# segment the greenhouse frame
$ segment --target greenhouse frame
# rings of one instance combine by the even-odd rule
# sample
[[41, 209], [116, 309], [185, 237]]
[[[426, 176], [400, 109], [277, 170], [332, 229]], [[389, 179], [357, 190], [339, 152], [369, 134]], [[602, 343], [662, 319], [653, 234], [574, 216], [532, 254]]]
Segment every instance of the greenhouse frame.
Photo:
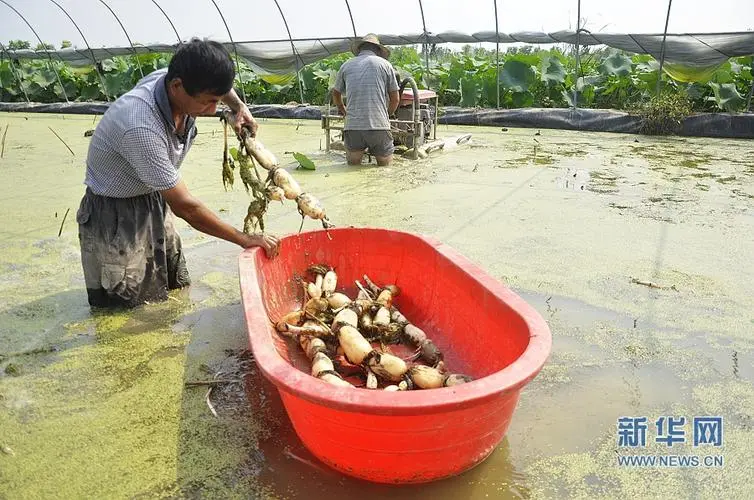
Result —
[[[348, 50], [353, 39], [370, 32], [378, 34], [383, 43], [390, 46], [422, 45], [426, 67], [429, 71], [428, 47], [438, 44], [493, 44], [499, 62], [501, 47], [510, 44], [567, 44], [575, 47], [577, 62], [581, 47], [599, 45], [637, 54], [649, 54], [659, 61], [660, 71], [672, 68], [674, 75], [691, 80], [735, 57], [754, 54], [754, 32], [744, 30], [715, 32], [668, 30], [691, 7], [690, 2], [637, 2], [630, 8], [642, 10], [644, 23], [663, 28], [646, 34], [634, 31], [617, 33], [589, 29], [589, 14], [595, 10], [594, 2], [575, 0], [564, 11], [545, 13], [536, 8], [538, 0], [527, 2], [529, 14], [501, 0], [465, 1], [460, 13], [456, 3], [451, 1], [383, 2], [375, 6], [352, 0], [323, 0], [307, 2], [292, 0], [261, 0], [250, 3], [233, 0], [202, 0], [185, 3], [170, 0], [131, 2], [112, 0], [89, 0], [82, 2], [55, 0], [35, 0], [28, 2], [0, 0], [0, 9], [7, 11], [0, 22], [5, 33], [28, 30], [25, 38], [40, 43], [40, 50], [13, 50], [0, 41], [0, 57], [15, 60], [56, 60], [76, 66], [95, 65], [114, 56], [173, 52], [179, 44], [194, 36], [206, 36], [223, 42], [231, 53], [248, 63], [255, 73], [278, 75], [298, 73], [303, 66]], [[44, 46], [51, 36], [48, 18], [60, 18], [55, 29], [72, 37], [77, 34], [81, 41], [66, 49], [50, 50]], [[562, 29], [505, 31], [512, 18], [518, 26], [540, 21], [540, 17], [527, 17], [545, 15], [548, 25]], [[189, 11], [204, 22], [200, 27], [186, 19]], [[693, 19], [680, 27], [695, 28], [700, 22]], [[741, 8], [734, 0], [723, 0], [732, 9]], [[745, 109], [750, 109], [752, 93], [750, 89]], [[98, 71], [101, 86], [105, 89], [102, 73]], [[379, 15], [379, 12], [395, 12], [393, 16]], [[297, 84], [303, 100], [300, 77]], [[149, 36], [149, 44], [139, 42]], [[238, 16], [239, 11], [252, 13]], [[251, 17], [254, 22], [242, 22]], [[498, 91], [500, 83], [498, 63]]]

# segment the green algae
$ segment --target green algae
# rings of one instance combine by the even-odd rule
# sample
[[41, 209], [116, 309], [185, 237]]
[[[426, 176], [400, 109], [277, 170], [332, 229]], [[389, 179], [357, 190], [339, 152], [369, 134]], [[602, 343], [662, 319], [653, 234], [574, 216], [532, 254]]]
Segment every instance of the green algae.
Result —
[[703, 170], [708, 170], [704, 167], [700, 167], [700, 165], [707, 164], [709, 160], [700, 158], [687, 158], [680, 161], [679, 164], [682, 167]]
[[[753, 483], [749, 475], [739, 473], [754, 457], [754, 435], [750, 430], [751, 423], [727, 417], [724, 421], [723, 447], [718, 448], [707, 446], [696, 448], [690, 443], [674, 444], [670, 450], [665, 444], [649, 442], [646, 447], [635, 449], [622, 449], [616, 446], [615, 432], [606, 432], [594, 444], [595, 451], [565, 454], [536, 461], [523, 472], [537, 478], [547, 474], [552, 480], [535, 484], [532, 489], [534, 498], [613, 498], [617, 495], [628, 498], [677, 498], [680, 492], [694, 492], [693, 496], [700, 498], [738, 498], [741, 492], [749, 491]], [[685, 416], [689, 422], [694, 416], [723, 415], [751, 415], [754, 410], [751, 392], [742, 382], [728, 381], [710, 385], [701, 385], [694, 390], [693, 405], [681, 406], [675, 403], [656, 407], [644, 407], [637, 413], [651, 417], [650, 421], [660, 416], [670, 415]], [[664, 455], [672, 454], [699, 456], [722, 456], [724, 466], [688, 468], [685, 475], [679, 474], [677, 469], [666, 467], [630, 467], [617, 465], [617, 456], [631, 454]], [[687, 433], [691, 432], [689, 424], [685, 429]]]
[[556, 155], [562, 157], [583, 157], [588, 154], [586, 151], [579, 149], [572, 150], [562, 149], [558, 149]]
[[[744, 234], [752, 199], [741, 195], [748, 174], [734, 160], [747, 152], [738, 141], [694, 140], [695, 156], [686, 155], [690, 143], [645, 140], [643, 145], [626, 148], [624, 135], [547, 131], [546, 135], [569, 147], [543, 144], [534, 155], [530, 135], [513, 131], [498, 138], [483, 128], [457, 129], [482, 135], [487, 147], [434, 154], [423, 162], [400, 161], [388, 168], [346, 168], [341, 154], [317, 151], [321, 135], [318, 124], [305, 122], [294, 132], [288, 121], [264, 120], [261, 138], [272, 151], [301, 150], [319, 165], [316, 173], [293, 172], [299, 183], [322, 200], [336, 225], [374, 225], [429, 234], [447, 242], [507, 284], [536, 294], [524, 296], [547, 320], [555, 338], [552, 359], [524, 391], [505, 443], [483, 464], [461, 477], [421, 488], [379, 488], [326, 475], [281, 453], [286, 445], [299, 456], [306, 456], [273, 392], [265, 404], [245, 401], [229, 387], [212, 393], [218, 416], [213, 416], [205, 402], [206, 388], [184, 387], [184, 382], [210, 376], [205, 372], [227, 369], [227, 351], [246, 348], [247, 340], [238, 290], [237, 248], [206, 237], [179, 221], [194, 286], [164, 303], [112, 314], [91, 313], [86, 305], [74, 225], [69, 218], [59, 239], [60, 215], [79, 203], [87, 139], [71, 139], [78, 161], [47, 151], [46, 175], [57, 180], [55, 187], [25, 186], [26, 166], [44, 151], [34, 141], [35, 129], [91, 128], [89, 120], [9, 116], [20, 133], [2, 165], [7, 181], [0, 189], [5, 218], [0, 234], [0, 336], [2, 362], [23, 366], [19, 377], [0, 374], [0, 443], [15, 454], [0, 454], [0, 498], [132, 497], [210, 497], [233, 498], [316, 495], [365, 498], [624, 497], [692, 496], [730, 498], [752, 489], [751, 479], [736, 464], [751, 463], [752, 339], [751, 242], [735, 236]], [[710, 471], [665, 470], [649, 482], [655, 472], [623, 470], [615, 465], [615, 417], [621, 413], [654, 416], [670, 412], [722, 414], [726, 417], [726, 471], [713, 478]], [[202, 121], [202, 134], [182, 170], [192, 191], [233, 225], [242, 220], [249, 198], [242, 189], [224, 191], [220, 180], [221, 136], [215, 121]], [[555, 187], [560, 167], [577, 164], [607, 190], [563, 191]], [[268, 226], [275, 233], [296, 233], [300, 219], [291, 204], [270, 206]], [[630, 276], [676, 287], [678, 291], [656, 290], [630, 283]], [[703, 191], [695, 183], [702, 178], [726, 179]], [[264, 414], [275, 406], [276, 425]], [[610, 163], [620, 159], [620, 177]]]
[[508, 164], [514, 166], [543, 165], [551, 165], [555, 163], [555, 159], [551, 155], [535, 154], [530, 155], [516, 158], [508, 160]]
[[[183, 388], [186, 358], [184, 352], [190, 341], [189, 334], [175, 334], [169, 328], [169, 320], [155, 330], [139, 333], [124, 332], [135, 320], [133, 312], [110, 315], [100, 314], [89, 323], [98, 342], [59, 353], [55, 361], [14, 381], [5, 381], [2, 385], [6, 410], [0, 417], [0, 428], [21, 440], [9, 442], [19, 458], [3, 470], [6, 493], [22, 491], [32, 497], [62, 498], [83, 497], [96, 490], [98, 497], [132, 497], [148, 491], [175, 494], [198, 487], [240, 495], [251, 486], [250, 479], [230, 487], [222, 484], [236, 464], [244, 461], [250, 445], [238, 446], [250, 440], [248, 422], [217, 420], [210, 414], [201, 391]], [[166, 316], [167, 302], [141, 311], [153, 318]], [[57, 452], [40, 455], [37, 450], [48, 449], [53, 441]], [[34, 463], [22, 459], [26, 456], [36, 456]], [[89, 482], [96, 478], [96, 487]]]
[[5, 374], [13, 376], [19, 376], [22, 372], [22, 366], [14, 363], [10, 363], [5, 366], [4, 370]]
[[[33, 456], [34, 461], [20, 460], [4, 469], [6, 493], [13, 491], [34, 497], [61, 498], [82, 497], [96, 491], [98, 496], [133, 496], [146, 484], [168, 484], [174, 481], [170, 471], [175, 468], [175, 429], [178, 417], [174, 409], [180, 397], [182, 365], [174, 360], [148, 361], [155, 347], [164, 344], [161, 334], [103, 346], [93, 345], [67, 351], [59, 361], [19, 380], [19, 385], [4, 383], [4, 392], [14, 409], [0, 417], [2, 428], [24, 439], [15, 445], [18, 457]], [[154, 440], [163, 444], [157, 449], [144, 444]], [[46, 443], [54, 443], [55, 453]], [[89, 483], [97, 477], [96, 487]]]
[[731, 183], [737, 180], [737, 178], [734, 174], [730, 176], [722, 177], [717, 177], [716, 181], [722, 184], [726, 184]]

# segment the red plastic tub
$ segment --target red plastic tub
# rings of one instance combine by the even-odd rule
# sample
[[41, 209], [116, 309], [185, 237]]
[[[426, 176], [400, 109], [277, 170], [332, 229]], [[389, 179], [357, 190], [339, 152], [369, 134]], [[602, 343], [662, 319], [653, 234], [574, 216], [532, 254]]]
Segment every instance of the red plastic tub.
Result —
[[[543, 318], [521, 298], [450, 247], [435, 240], [407, 233], [380, 229], [338, 228], [329, 230], [331, 240], [324, 231], [307, 232], [282, 238], [280, 255], [270, 261], [258, 247], [242, 252], [239, 258], [241, 292], [251, 348], [261, 371], [277, 388], [294, 429], [306, 447], [324, 463], [348, 475], [380, 483], [421, 483], [456, 475], [483, 461], [503, 438], [523, 387], [537, 375], [551, 352], [551, 334]], [[401, 392], [335, 387], [309, 375], [310, 364], [297, 344], [279, 337], [269, 321], [301, 306], [302, 287], [293, 280], [294, 273], [301, 276], [312, 263], [332, 264], [338, 275], [338, 288], [354, 296], [354, 281], [365, 273], [378, 284], [395, 283], [402, 291], [395, 303], [411, 322], [422, 328], [444, 353], [446, 365], [453, 372], [470, 374], [477, 380], [450, 388]]]

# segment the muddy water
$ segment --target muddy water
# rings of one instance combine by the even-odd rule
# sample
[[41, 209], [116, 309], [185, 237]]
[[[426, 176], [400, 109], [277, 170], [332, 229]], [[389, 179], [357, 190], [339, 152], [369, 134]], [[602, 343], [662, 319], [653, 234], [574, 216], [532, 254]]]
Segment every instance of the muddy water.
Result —
[[[522, 295], [544, 316], [553, 332], [553, 354], [540, 375], [525, 389], [506, 438], [486, 462], [461, 476], [423, 486], [392, 488], [351, 480], [324, 468], [298, 442], [276, 395], [251, 364], [236, 358], [246, 343], [239, 296], [235, 246], [206, 237], [181, 223], [194, 285], [163, 303], [106, 316], [89, 313], [81, 276], [74, 214], [82, 192], [83, 162], [93, 117], [0, 114], [0, 127], [10, 123], [0, 173], [0, 446], [0, 498], [139, 497], [172, 496], [241, 497], [492, 498], [639, 497], [743, 498], [754, 486], [750, 472], [754, 454], [754, 272], [750, 257], [754, 251], [754, 170], [748, 141], [637, 137], [624, 135], [466, 127], [440, 127], [441, 137], [473, 133], [472, 144], [442, 152], [423, 162], [400, 161], [388, 168], [346, 168], [342, 154], [320, 152], [321, 132], [316, 122], [263, 121], [261, 138], [291, 167], [290, 151], [305, 152], [319, 165], [315, 172], [294, 171], [297, 181], [322, 199], [331, 220], [339, 225], [388, 227], [432, 235], [448, 243]], [[645, 451], [617, 447], [616, 420], [622, 416], [646, 416], [651, 423], [661, 416], [724, 416], [724, 447], [715, 449], [653, 443], [651, 426]], [[200, 136], [182, 171], [192, 191], [229, 222], [240, 225], [249, 200], [244, 190], [223, 191], [220, 172], [222, 136], [215, 120], [201, 120]], [[649, 470], [617, 466], [617, 453], [722, 454], [726, 467], [690, 469], [661, 468]], [[272, 231], [282, 234], [297, 231], [301, 219], [291, 206], [272, 205], [267, 222]], [[186, 382], [218, 377], [234, 379], [250, 369], [246, 384], [223, 385], [209, 395], [216, 417], [206, 403], [207, 386], [185, 387]], [[52, 127], [75, 152], [73, 156], [47, 127]]]

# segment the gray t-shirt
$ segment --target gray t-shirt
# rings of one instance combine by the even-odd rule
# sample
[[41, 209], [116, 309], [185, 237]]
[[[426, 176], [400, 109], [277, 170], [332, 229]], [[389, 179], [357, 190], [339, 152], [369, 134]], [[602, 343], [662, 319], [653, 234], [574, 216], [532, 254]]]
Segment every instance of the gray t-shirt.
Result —
[[95, 129], [88, 151], [85, 183], [94, 194], [117, 198], [132, 197], [176, 187], [180, 179], [179, 168], [197, 133], [194, 119], [189, 117], [184, 127], [185, 133], [181, 138], [177, 135], [165, 84], [167, 69], [162, 69], [153, 72], [142, 79], [133, 89], [116, 100], [108, 109]]
[[334, 87], [345, 96], [346, 111], [345, 130], [390, 130], [388, 111], [388, 92], [399, 90], [394, 68], [388, 61], [369, 50], [362, 50], [359, 55], [346, 61], [338, 71]]

